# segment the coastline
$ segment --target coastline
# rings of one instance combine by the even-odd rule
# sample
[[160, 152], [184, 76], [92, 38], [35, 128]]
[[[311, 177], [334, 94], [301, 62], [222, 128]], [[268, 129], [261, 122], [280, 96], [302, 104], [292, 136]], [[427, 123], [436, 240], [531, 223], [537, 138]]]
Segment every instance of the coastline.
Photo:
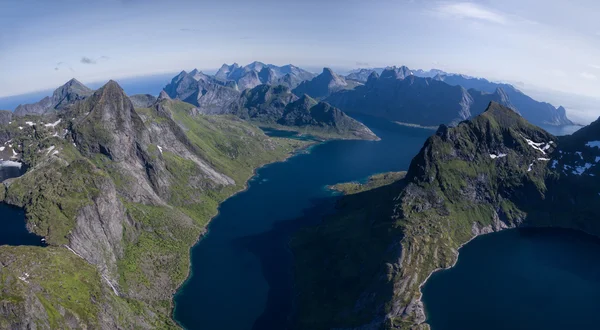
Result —
[[[198, 237], [194, 244], [189, 247], [188, 254], [189, 270], [186, 279], [181, 282], [177, 287], [177, 288], [171, 295], [171, 305], [169, 317], [182, 329], [186, 329], [174, 318], [175, 306], [174, 299], [180, 290], [193, 275], [193, 268], [191, 256], [191, 251], [201, 240], [208, 232], [208, 227], [213, 220], [220, 214], [221, 205], [226, 201], [235, 196], [248, 190], [250, 181], [257, 176], [257, 172], [261, 169], [273, 164], [282, 163], [299, 154], [304, 151], [309, 149], [314, 146], [327, 142], [327, 140], [321, 141], [311, 140], [304, 146], [289, 152], [284, 158], [263, 164], [253, 169], [252, 175], [245, 181], [243, 186], [237, 191], [236, 191], [219, 203], [216, 213], [212, 216], [206, 224], [202, 232]], [[279, 137], [270, 137], [274, 139]]]

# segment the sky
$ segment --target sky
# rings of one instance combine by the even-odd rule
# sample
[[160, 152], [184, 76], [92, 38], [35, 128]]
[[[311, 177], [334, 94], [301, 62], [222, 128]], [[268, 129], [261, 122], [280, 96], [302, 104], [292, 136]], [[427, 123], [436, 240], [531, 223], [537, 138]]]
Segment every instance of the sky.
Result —
[[55, 88], [74, 77], [85, 83], [130, 77], [176, 72], [193, 69], [214, 70], [226, 63], [246, 64], [255, 60], [281, 65], [290, 63], [313, 69], [326, 66], [341, 70], [363, 67], [377, 67], [397, 65], [426, 69], [434, 68], [513, 83], [518, 86], [600, 99], [600, 20], [596, 17], [600, 10], [600, 2], [596, 0], [487, 0], [475, 1], [375, 0], [256, 0], [183, 1], [122, 0], [0, 0], [0, 97], [15, 95]]

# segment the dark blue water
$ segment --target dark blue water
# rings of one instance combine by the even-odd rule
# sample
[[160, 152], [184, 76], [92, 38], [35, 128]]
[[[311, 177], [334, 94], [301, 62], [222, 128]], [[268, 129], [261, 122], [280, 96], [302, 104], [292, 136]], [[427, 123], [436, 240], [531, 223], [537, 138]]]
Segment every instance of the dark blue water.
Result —
[[192, 274], [175, 297], [174, 318], [187, 329], [285, 329], [287, 319], [292, 309], [291, 255], [287, 249], [288, 238], [298, 227], [317, 223], [323, 214], [331, 211], [335, 197], [325, 186], [337, 183], [363, 179], [375, 173], [406, 170], [413, 156], [417, 154], [426, 139], [432, 132], [428, 130], [400, 126], [380, 119], [358, 117], [380, 137], [382, 141], [332, 141], [312, 147], [309, 153], [301, 153], [281, 163], [275, 163], [258, 170], [257, 174], [249, 183], [249, 189], [225, 201], [220, 207], [220, 213], [209, 225], [209, 233], [191, 250]]
[[[39, 236], [29, 233], [26, 227], [24, 210], [9, 206], [3, 203], [0, 203], [0, 245], [25, 245], [44, 246]], [[0, 183], [6, 179], [20, 176], [23, 172], [24, 169], [13, 167], [0, 167]]]
[[455, 268], [434, 273], [423, 288], [423, 300], [432, 330], [507, 329], [600, 329], [600, 239], [579, 232], [555, 229], [518, 229], [479, 237], [462, 248]]

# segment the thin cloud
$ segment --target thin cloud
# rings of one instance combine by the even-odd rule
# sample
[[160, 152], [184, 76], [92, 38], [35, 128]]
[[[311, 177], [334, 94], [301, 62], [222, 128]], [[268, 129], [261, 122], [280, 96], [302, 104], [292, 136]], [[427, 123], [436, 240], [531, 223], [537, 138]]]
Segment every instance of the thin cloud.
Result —
[[96, 64], [100, 61], [109, 59], [110, 58], [106, 56], [102, 56], [96, 59], [92, 59], [88, 57], [84, 56], [83, 56], [80, 61], [81, 63], [86, 64]]
[[369, 63], [367, 62], [361, 62], [357, 61], [356, 64], [356, 66], [363, 67], [368, 67], [369, 65]]
[[580, 76], [585, 79], [590, 80], [597, 80], [597, 76], [593, 74], [587, 72], [583, 72], [579, 74], [581, 75]]
[[599, 69], [600, 71], [600, 65], [592, 64], [591, 64], [588, 66], [595, 69]]
[[444, 16], [456, 17], [463, 19], [471, 19], [499, 24], [507, 24], [508, 20], [506, 16], [488, 9], [482, 6], [468, 2], [460, 2], [458, 3], [441, 3], [435, 8], [435, 12]]
[[54, 69], [56, 71], [58, 71], [62, 69], [67, 69], [71, 71], [71, 72], [75, 72], [75, 71], [68, 63], [62, 62], [57, 62]]

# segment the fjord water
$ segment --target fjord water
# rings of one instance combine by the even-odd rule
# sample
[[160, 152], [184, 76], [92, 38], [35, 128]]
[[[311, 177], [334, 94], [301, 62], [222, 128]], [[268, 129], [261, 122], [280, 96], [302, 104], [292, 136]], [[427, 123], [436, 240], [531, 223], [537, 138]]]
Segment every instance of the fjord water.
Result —
[[[13, 207], [0, 202], [0, 245], [27, 245], [44, 246], [39, 236], [29, 233], [26, 227], [24, 210]], [[20, 176], [22, 173], [23, 169], [16, 167], [8, 167], [0, 166], [0, 183], [7, 179]]]
[[208, 232], [191, 251], [191, 276], [180, 289], [175, 298], [174, 318], [187, 329], [285, 329], [287, 319], [292, 309], [291, 255], [287, 248], [290, 235], [299, 227], [317, 223], [325, 212], [331, 211], [335, 199], [326, 186], [342, 182], [365, 179], [370, 175], [382, 172], [406, 170], [426, 139], [434, 131], [400, 126], [380, 119], [357, 117], [373, 130], [383, 140], [379, 141], [332, 141], [317, 145], [292, 157], [286, 161], [269, 165], [258, 170], [256, 175], [250, 182], [247, 190], [236, 195], [221, 204], [218, 216], [213, 219], [208, 228]]
[[463, 247], [456, 265], [451, 269], [434, 273], [423, 287], [423, 300], [431, 330], [478, 329], [498, 330], [503, 329], [598, 329], [600, 325], [600, 314], [597, 307], [600, 302], [600, 239], [575, 231], [556, 229], [536, 229], [528, 228], [501, 232], [479, 237]]

